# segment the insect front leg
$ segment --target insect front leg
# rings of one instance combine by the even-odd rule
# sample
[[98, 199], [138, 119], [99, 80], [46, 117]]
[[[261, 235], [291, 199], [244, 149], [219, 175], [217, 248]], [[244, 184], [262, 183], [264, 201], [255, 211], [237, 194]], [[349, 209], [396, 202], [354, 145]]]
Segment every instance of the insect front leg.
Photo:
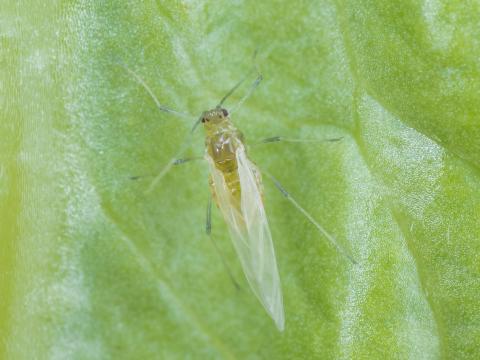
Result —
[[193, 117], [188, 114], [174, 110], [160, 103], [160, 102], [156, 96], [153, 91], [143, 78], [141, 77], [135, 72], [124, 64], [122, 63], [116, 63], [125, 69], [127, 73], [131, 75], [135, 81], [143, 87], [149, 95], [155, 104], [158, 109], [163, 112], [174, 115], [180, 117], [190, 119]]
[[[145, 192], [145, 194], [149, 194], [166, 174], [169, 172], [172, 167], [173, 166], [183, 162], [179, 162], [179, 158], [184, 155], [185, 150], [191, 145], [193, 134], [200, 123], [200, 118], [194, 122], [186, 140], [184, 141], [176, 155], [162, 168], [160, 170], [154, 178]], [[135, 72], [122, 63], [117, 64], [121, 66], [132, 76], [134, 80], [144, 88], [160, 111], [183, 118], [192, 119], [193, 116], [172, 109], [160, 103], [160, 102], [148, 84]], [[141, 177], [132, 177], [136, 179]]]

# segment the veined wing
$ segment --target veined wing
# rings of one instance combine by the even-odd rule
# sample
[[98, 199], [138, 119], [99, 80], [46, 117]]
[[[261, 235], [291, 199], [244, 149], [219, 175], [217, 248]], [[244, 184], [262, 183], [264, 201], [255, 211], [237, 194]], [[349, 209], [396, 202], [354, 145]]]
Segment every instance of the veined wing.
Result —
[[216, 199], [219, 207], [228, 226], [233, 243], [240, 260], [242, 267], [251, 288], [266, 310], [275, 322], [281, 332], [284, 328], [284, 314], [281, 288], [272, 239], [264, 207], [257, 177], [259, 173], [256, 167], [247, 157], [244, 147], [240, 146], [236, 151], [236, 155], [241, 191], [241, 202], [239, 207], [235, 203], [225, 181], [223, 174], [216, 168], [212, 159], [207, 156], [210, 167]]

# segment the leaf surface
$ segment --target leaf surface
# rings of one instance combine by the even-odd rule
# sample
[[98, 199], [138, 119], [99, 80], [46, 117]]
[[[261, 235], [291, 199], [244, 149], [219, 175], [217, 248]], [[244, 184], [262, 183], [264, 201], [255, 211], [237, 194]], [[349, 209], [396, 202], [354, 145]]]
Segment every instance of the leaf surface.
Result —
[[[256, 358], [279, 359], [478, 359], [480, 355], [480, 239], [480, 142], [479, 5], [469, 1], [297, 1], [293, 2], [207, 1], [138, 2], [54, 1], [46, 3], [5, 0], [0, 11], [1, 70], [0, 175], [0, 357], [8, 359]], [[343, 137], [340, 142], [274, 143], [251, 147], [250, 156], [260, 168], [270, 172], [357, 259], [358, 265], [351, 264], [265, 179], [265, 202], [274, 240], [285, 302], [286, 330], [281, 334], [249, 290], [218, 210], [213, 213], [213, 237], [243, 289], [236, 291], [204, 229], [205, 209], [209, 194], [207, 166], [201, 160], [174, 167], [150, 195], [144, 193], [151, 179], [130, 180], [130, 176], [156, 174], [178, 150], [199, 113], [214, 106], [250, 68], [252, 53], [259, 47], [257, 62], [266, 80], [232, 117], [249, 142], [272, 136], [322, 139]], [[123, 64], [141, 75], [164, 105], [192, 114], [191, 122], [158, 111], [149, 95], [119, 64]], [[200, 128], [185, 156], [203, 155], [203, 135]], [[226, 103], [230, 109], [249, 89], [245, 84]]]

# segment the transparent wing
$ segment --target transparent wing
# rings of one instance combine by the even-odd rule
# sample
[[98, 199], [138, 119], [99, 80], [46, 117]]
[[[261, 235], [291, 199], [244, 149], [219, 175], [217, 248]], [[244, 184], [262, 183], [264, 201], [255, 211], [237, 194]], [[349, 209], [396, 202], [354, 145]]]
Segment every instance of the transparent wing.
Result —
[[271, 317], [272, 317], [281, 332], [284, 328], [284, 314], [281, 287], [276, 262], [272, 239], [265, 212], [257, 177], [259, 173], [256, 167], [247, 157], [244, 148], [240, 147], [236, 153], [238, 164], [238, 171], [241, 189], [241, 206], [236, 205], [225, 182], [222, 172], [216, 168], [212, 159], [207, 156], [210, 167], [216, 199], [219, 207], [228, 226], [232, 240], [247, 279], [253, 291]]

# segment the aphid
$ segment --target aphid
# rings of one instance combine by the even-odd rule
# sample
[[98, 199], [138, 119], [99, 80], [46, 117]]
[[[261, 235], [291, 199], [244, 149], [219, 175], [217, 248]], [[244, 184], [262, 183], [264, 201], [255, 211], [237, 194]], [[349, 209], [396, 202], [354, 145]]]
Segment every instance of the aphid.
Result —
[[[190, 137], [200, 123], [203, 124], [205, 132], [205, 153], [204, 158], [207, 162], [210, 170], [209, 182], [212, 196], [227, 225], [235, 248], [247, 280], [253, 292], [274, 321], [279, 330], [283, 332], [285, 320], [281, 286], [272, 238], [263, 202], [263, 189], [261, 173], [256, 165], [249, 159], [243, 134], [234, 126], [228, 110], [222, 105], [227, 99], [246, 79], [248, 75], [230, 90], [215, 108], [204, 112], [191, 128]], [[320, 225], [317, 221], [290, 196], [277, 180], [267, 173], [281, 193], [324, 234], [340, 252], [344, 253], [353, 263], [354, 261]], [[190, 143], [190, 138], [181, 147], [179, 151], [154, 179], [147, 191], [151, 191], [171, 167], [194, 159], [182, 159], [181, 156]], [[189, 116], [162, 106], [150, 88], [136, 73], [125, 67], [130, 74], [145, 88], [161, 111], [180, 116]], [[260, 143], [267, 143], [280, 141], [295, 142], [308, 142], [313, 140], [291, 139], [277, 136], [265, 139]], [[237, 109], [247, 99], [262, 80], [260, 73], [247, 93], [234, 108]], [[207, 233], [210, 233], [211, 223], [211, 200], [207, 212]], [[326, 141], [336, 141], [340, 139], [330, 139]]]
[[248, 158], [242, 134], [234, 127], [225, 108], [216, 108], [205, 112], [202, 116], [202, 122], [205, 127], [206, 150], [205, 156], [210, 168], [210, 184], [212, 195], [228, 226], [232, 240], [250, 287], [273, 319], [280, 330], [284, 329], [284, 312], [281, 288], [272, 239], [262, 200], [262, 182], [259, 170]]

